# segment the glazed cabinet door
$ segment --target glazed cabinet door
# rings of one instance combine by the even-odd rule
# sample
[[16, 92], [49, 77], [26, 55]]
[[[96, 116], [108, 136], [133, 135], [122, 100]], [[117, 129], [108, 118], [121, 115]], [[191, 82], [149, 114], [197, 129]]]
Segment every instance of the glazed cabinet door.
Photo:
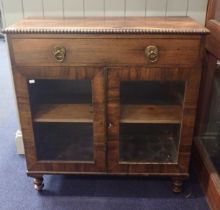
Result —
[[77, 173], [84, 172], [93, 173], [105, 171], [105, 98], [104, 94], [105, 87], [104, 74], [104, 70], [96, 68], [72, 67], [15, 67], [13, 71], [22, 130], [24, 138], [24, 142], [28, 168], [28, 173], [48, 172], [49, 173]]
[[108, 100], [107, 104], [108, 116], [108, 169], [109, 173], [133, 174], [141, 174], [149, 175], [154, 174], [167, 175], [188, 174], [188, 166], [190, 155], [198, 91], [200, 76], [200, 69], [174, 68], [144, 68], [128, 67], [126, 68], [112, 68], [108, 69]]

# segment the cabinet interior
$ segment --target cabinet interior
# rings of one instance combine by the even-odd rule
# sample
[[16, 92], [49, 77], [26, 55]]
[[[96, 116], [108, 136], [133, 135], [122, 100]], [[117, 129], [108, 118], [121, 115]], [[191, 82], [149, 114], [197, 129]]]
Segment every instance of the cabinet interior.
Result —
[[180, 126], [175, 124], [120, 124], [120, 162], [141, 163], [147, 162], [150, 163], [175, 163], [177, 162], [179, 143], [179, 134]]
[[90, 123], [35, 123], [34, 126], [35, 142], [38, 160], [57, 160], [63, 161], [61, 160], [68, 161], [93, 161], [93, 125]]
[[[185, 83], [181, 81], [121, 81], [120, 86], [120, 127], [119, 132], [120, 140], [120, 161], [125, 162], [175, 163], [177, 161], [179, 142], [179, 133], [182, 117], [182, 107], [184, 95]], [[33, 115], [35, 139], [37, 150], [37, 155], [39, 160], [61, 160], [84, 161], [93, 161], [93, 107], [92, 84], [90, 80], [47, 80], [28, 80], [28, 87], [30, 98], [30, 103]]]
[[89, 123], [93, 123], [93, 116], [92, 93], [92, 86], [90, 80], [30, 80], [28, 85], [32, 112], [33, 114], [33, 122], [60, 122]]
[[179, 144], [180, 139], [179, 134], [182, 117], [182, 111], [185, 87], [184, 81], [121, 81], [120, 86], [120, 133], [119, 137], [120, 145], [120, 162], [139, 163], [147, 162], [150, 163], [177, 163]]
[[30, 103], [33, 115], [33, 125], [37, 155], [37, 160], [74, 161], [93, 161], [93, 116], [92, 93], [91, 80], [28, 80], [28, 87], [30, 98]]

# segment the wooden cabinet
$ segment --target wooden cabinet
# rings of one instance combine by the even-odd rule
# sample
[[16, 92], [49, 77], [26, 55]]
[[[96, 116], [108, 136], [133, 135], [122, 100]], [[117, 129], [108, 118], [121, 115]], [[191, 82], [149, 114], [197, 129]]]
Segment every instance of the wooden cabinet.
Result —
[[216, 210], [220, 209], [220, 193], [219, 188], [220, 184], [219, 167], [218, 168], [220, 150], [219, 133], [219, 97], [219, 80], [220, 82], [219, 68], [216, 60], [220, 60], [220, 0], [209, 0], [208, 3], [206, 21], [206, 27], [210, 30], [210, 34], [207, 37], [205, 41], [206, 55], [204, 61], [204, 66], [205, 70], [202, 75], [200, 92], [199, 97], [199, 108], [197, 114], [197, 120], [195, 128], [195, 142], [193, 150], [194, 153], [192, 158], [193, 162], [193, 166], [196, 172], [204, 193], [208, 202], [210, 209]]
[[37, 190], [41, 190], [43, 186], [43, 174], [87, 174], [164, 175], [173, 177], [173, 190], [178, 193], [181, 189], [182, 182], [188, 175], [188, 171], [200, 79], [203, 37], [209, 31], [189, 18], [178, 18], [78, 18], [65, 20], [59, 19], [26, 19], [13, 26], [6, 29], [10, 52], [17, 99], [24, 141], [27, 164], [27, 174], [35, 178], [34, 184]]
[[108, 113], [108, 152], [109, 172], [124, 173], [165, 174], [170, 174], [181, 173], [187, 175], [188, 171], [188, 164], [192, 140], [193, 127], [199, 86], [199, 81], [200, 69], [188, 69], [180, 68], [176, 69], [170, 68], [124, 67], [126, 68], [114, 68], [108, 69], [108, 95], [107, 99]]

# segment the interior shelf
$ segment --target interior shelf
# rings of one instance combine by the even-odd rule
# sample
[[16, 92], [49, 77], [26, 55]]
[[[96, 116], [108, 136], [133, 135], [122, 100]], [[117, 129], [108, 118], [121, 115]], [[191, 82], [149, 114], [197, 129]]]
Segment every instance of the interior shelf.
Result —
[[33, 118], [34, 122], [59, 122], [84, 123], [92, 123], [93, 121], [93, 109], [92, 105], [88, 104], [43, 104], [38, 107], [34, 113], [34, 117]]
[[182, 106], [176, 105], [122, 105], [121, 108], [121, 115], [120, 122], [123, 123], [168, 123], [177, 124], [181, 123], [182, 115]]
[[[123, 123], [168, 123], [177, 124], [181, 123], [182, 115], [182, 107], [177, 105], [121, 105], [121, 115], [120, 122]], [[70, 122], [93, 123], [93, 107], [89, 104], [44, 104], [37, 107], [33, 117], [34, 122]]]

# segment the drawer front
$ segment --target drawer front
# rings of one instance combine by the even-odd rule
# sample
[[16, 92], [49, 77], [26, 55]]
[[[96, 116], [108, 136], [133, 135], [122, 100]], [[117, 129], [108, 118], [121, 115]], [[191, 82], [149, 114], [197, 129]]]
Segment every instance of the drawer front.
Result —
[[[16, 39], [12, 39], [12, 45], [14, 56], [13, 64], [20, 66], [76, 66], [99, 65], [108, 65], [112, 66], [117, 65], [150, 65], [148, 64], [157, 65], [191, 65], [196, 64], [199, 60], [200, 39], [173, 39], [133, 38], [106, 38], [102, 39], [98, 38], [88, 38], [56, 39], [42, 39], [38, 38], [30, 39]], [[147, 46], [155, 46], [157, 50], [151, 48], [146, 52]]]

